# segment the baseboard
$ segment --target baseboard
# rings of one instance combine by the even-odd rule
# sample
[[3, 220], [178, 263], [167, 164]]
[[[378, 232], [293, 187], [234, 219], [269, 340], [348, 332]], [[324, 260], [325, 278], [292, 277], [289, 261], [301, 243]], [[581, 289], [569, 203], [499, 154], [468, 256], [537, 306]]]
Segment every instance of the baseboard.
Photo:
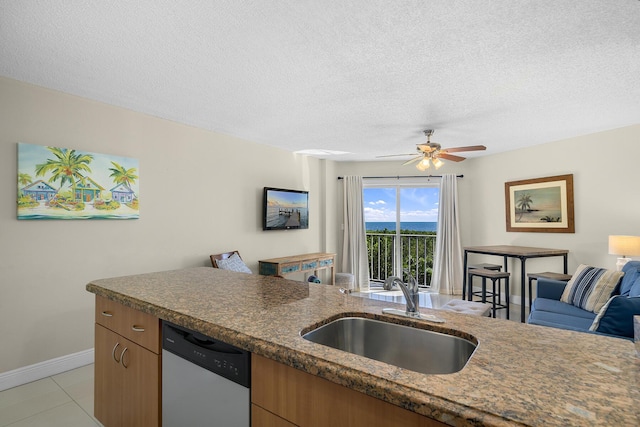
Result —
[[35, 364], [19, 368], [8, 372], [0, 373], [0, 391], [1, 391], [41, 379], [54, 375], [90, 364], [94, 362], [94, 349], [93, 348], [76, 353], [63, 356]]

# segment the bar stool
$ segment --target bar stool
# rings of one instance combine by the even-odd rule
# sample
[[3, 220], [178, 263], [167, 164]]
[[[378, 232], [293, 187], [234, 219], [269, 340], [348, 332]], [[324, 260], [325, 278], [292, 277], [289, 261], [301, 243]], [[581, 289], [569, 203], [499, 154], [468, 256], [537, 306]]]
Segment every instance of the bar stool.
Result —
[[[496, 318], [496, 309], [506, 309], [506, 318], [509, 319], [509, 284], [510, 272], [505, 272], [482, 269], [471, 269], [468, 273], [469, 293], [471, 300], [473, 299], [472, 284], [473, 277], [477, 276], [486, 279], [490, 279], [492, 282], [492, 317]], [[496, 303], [496, 282], [502, 280], [503, 278], [505, 282], [505, 292], [506, 296], [504, 305], [499, 299]], [[486, 280], [483, 280], [482, 293], [481, 292], [482, 302], [486, 302], [487, 291], [486, 290]], [[499, 282], [497, 286], [501, 286]]]
[[[468, 270], [475, 269], [483, 269], [495, 271], [501, 271], [502, 266], [501, 265], [486, 263], [480, 263], [478, 264], [472, 264], [467, 267]], [[463, 292], [462, 299], [466, 301], [466, 293], [467, 289], [463, 288]], [[472, 288], [469, 284], [469, 297], [472, 301]], [[486, 278], [483, 278], [483, 287], [486, 287]], [[501, 290], [499, 285], [498, 295], [500, 295]]]
[[355, 279], [354, 275], [350, 273], [335, 273], [335, 286], [341, 287], [347, 289], [354, 289]]
[[490, 316], [491, 310], [491, 306], [486, 303], [454, 299], [449, 301], [445, 304], [438, 308], [441, 310], [450, 311], [465, 314], [486, 317]]
[[552, 272], [544, 272], [540, 273], [527, 273], [528, 278], [529, 294], [528, 293], [529, 299], [529, 312], [531, 311], [532, 301], [532, 284], [533, 280], [536, 280], [540, 278], [543, 278], [567, 282], [571, 279], [572, 275]]

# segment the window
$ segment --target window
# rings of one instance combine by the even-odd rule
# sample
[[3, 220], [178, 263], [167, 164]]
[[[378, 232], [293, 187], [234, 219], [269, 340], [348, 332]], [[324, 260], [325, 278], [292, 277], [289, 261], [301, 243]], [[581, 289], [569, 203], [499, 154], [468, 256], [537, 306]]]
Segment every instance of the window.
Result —
[[403, 277], [405, 272], [412, 274], [418, 281], [420, 286], [425, 287], [430, 285], [437, 227], [439, 192], [439, 182], [423, 184], [405, 182], [392, 185], [388, 183], [365, 180], [363, 194], [370, 276], [373, 286], [376, 282], [381, 283], [389, 276]]

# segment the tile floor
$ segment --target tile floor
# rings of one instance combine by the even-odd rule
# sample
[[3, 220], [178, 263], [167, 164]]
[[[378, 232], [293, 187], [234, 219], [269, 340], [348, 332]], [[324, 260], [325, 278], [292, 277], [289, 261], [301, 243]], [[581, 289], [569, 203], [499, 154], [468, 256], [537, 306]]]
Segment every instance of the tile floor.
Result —
[[[91, 427], [102, 426], [99, 422], [93, 418], [93, 364], [0, 392], [0, 427]], [[430, 308], [437, 308], [455, 297], [425, 292], [421, 292], [419, 306]], [[367, 293], [353, 294], [358, 296], [393, 302], [404, 302], [401, 291], [390, 291], [374, 290]], [[511, 304], [511, 320], [519, 321], [520, 305]], [[504, 310], [498, 310], [498, 318], [505, 318]]]
[[91, 427], [102, 426], [99, 422], [93, 418], [93, 364], [92, 364], [0, 392], [0, 427]]

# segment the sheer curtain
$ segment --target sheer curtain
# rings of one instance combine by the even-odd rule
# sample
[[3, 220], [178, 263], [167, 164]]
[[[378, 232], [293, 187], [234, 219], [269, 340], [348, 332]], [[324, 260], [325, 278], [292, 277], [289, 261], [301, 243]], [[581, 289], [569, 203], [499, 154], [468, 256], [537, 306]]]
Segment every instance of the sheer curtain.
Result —
[[431, 289], [441, 294], [457, 295], [462, 293], [463, 266], [462, 251], [460, 240], [459, 225], [457, 183], [456, 174], [444, 174], [441, 179], [439, 199], [439, 208], [433, 273], [431, 283]]
[[344, 226], [342, 260], [342, 271], [354, 274], [356, 289], [369, 290], [369, 277], [366, 240], [366, 233], [363, 203], [363, 182], [362, 177], [356, 176], [345, 176], [343, 180], [344, 184]]

